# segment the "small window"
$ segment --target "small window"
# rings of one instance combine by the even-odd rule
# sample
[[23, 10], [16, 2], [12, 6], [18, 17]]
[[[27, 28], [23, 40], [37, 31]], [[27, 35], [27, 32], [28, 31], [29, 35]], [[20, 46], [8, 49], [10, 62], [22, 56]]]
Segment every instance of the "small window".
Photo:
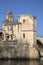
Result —
[[25, 33], [23, 33], [23, 38], [25, 38]]
[[25, 19], [23, 19], [23, 23], [25, 23]]

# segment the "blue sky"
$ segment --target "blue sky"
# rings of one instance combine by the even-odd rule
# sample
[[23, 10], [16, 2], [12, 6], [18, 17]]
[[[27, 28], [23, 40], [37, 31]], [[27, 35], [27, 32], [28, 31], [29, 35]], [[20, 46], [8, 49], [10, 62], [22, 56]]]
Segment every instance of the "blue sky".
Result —
[[17, 19], [18, 15], [23, 14], [31, 14], [37, 17], [36, 21], [36, 25], [37, 35], [41, 36], [39, 35], [43, 36], [43, 0], [0, 0], [0, 29], [2, 26], [2, 21], [6, 18], [6, 14], [8, 11], [12, 11], [14, 14], [14, 19]]

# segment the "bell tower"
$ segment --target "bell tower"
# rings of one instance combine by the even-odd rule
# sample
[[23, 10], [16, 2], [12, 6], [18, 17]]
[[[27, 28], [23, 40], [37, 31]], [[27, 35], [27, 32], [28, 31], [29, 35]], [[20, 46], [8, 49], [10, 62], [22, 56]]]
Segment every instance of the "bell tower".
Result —
[[14, 17], [12, 11], [11, 11], [7, 13], [6, 18], [6, 19], [10, 21], [14, 21]]

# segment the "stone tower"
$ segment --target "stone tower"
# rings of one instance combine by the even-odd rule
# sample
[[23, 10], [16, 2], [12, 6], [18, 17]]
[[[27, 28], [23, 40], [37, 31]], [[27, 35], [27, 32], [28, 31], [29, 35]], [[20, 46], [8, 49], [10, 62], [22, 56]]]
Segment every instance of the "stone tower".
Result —
[[35, 43], [36, 45], [36, 24], [35, 20], [36, 22], [36, 17], [31, 15], [25, 14], [24, 15], [20, 15], [18, 19], [19, 22], [22, 23], [22, 35], [21, 39], [22, 37], [22, 41], [25, 45], [25, 43], [29, 44], [30, 47], [34, 46]]

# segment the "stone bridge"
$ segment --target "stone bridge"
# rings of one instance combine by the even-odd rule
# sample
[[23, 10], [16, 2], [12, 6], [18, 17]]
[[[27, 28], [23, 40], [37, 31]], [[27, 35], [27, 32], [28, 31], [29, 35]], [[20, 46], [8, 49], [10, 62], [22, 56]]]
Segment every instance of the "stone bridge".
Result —
[[41, 56], [43, 56], [43, 37], [39, 36], [37, 38], [37, 42], [39, 49]]
[[39, 40], [43, 45], [43, 36], [37, 36], [37, 40]]

